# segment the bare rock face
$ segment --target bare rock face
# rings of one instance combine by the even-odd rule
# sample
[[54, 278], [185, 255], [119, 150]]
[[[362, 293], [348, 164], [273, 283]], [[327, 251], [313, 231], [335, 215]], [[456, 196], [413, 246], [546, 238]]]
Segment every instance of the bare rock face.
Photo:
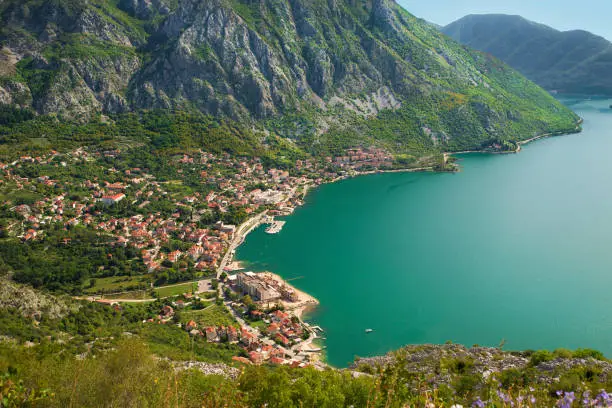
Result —
[[3, 83], [0, 82], [0, 104], [9, 105], [14, 105], [20, 108], [24, 108], [30, 106], [32, 102], [32, 96], [29, 88], [25, 84], [15, 81], [8, 80]]
[[164, 15], [169, 13], [170, 10], [163, 0], [121, 0], [119, 3], [119, 7], [137, 18], [145, 20], [154, 16], [158, 13]]
[[[512, 352], [504, 351], [498, 348], [476, 346], [469, 348], [455, 344], [436, 345], [426, 344], [407, 346], [395, 352], [382, 356], [358, 359], [348, 369], [374, 373], [380, 369], [393, 365], [398, 365], [413, 373], [418, 373], [428, 378], [429, 383], [438, 386], [444, 384], [450, 387], [457, 375], [471, 375], [485, 382], [492, 376], [508, 370], [521, 370], [531, 367], [530, 352]], [[559, 357], [552, 360], [541, 362], [533, 367], [536, 373], [536, 381], [543, 384], [550, 384], [558, 380], [560, 375], [576, 368], [592, 368], [599, 374], [601, 381], [606, 381], [612, 377], [612, 363], [592, 358]], [[418, 387], [418, 383], [406, 385], [413, 387]]]
[[372, 9], [372, 24], [377, 27], [383, 30], [389, 31], [393, 31], [397, 30], [393, 10], [391, 6], [392, 0], [373, 0]]
[[141, 65], [139, 58], [135, 55], [125, 54], [127, 55], [110, 58], [93, 58], [86, 60], [77, 60], [72, 63], [76, 71], [91, 91], [104, 112], [113, 113], [118, 113], [125, 112], [130, 110], [130, 105], [124, 95], [129, 85], [132, 76], [137, 72]]
[[[4, 0], [0, 5], [0, 40], [7, 69], [0, 68], [0, 103], [32, 108], [40, 114], [55, 114], [66, 118], [84, 121], [101, 113], [117, 113], [147, 109], [198, 110], [205, 113], [241, 121], [264, 121], [288, 113], [308, 116], [319, 134], [342, 120], [329, 109], [336, 105], [364, 118], [374, 117], [382, 110], [395, 110], [419, 104], [433, 120], [417, 124], [422, 116], [416, 108], [410, 114], [412, 137], [419, 137], [421, 126], [427, 126], [435, 134], [448, 134], [447, 140], [457, 140], [461, 129], [470, 128], [480, 137], [499, 136], [507, 122], [529, 116], [521, 114], [531, 109], [521, 94], [537, 96], [538, 110], [572, 115], [552, 98], [498, 62], [468, 50], [449, 40], [432, 27], [411, 15], [391, 0], [327, 0], [323, 1], [297, 0], [95, 0], [72, 1]], [[444, 105], [437, 103], [458, 92], [465, 97]], [[547, 124], [530, 119], [538, 132]], [[438, 111], [440, 106], [457, 107], [453, 112]], [[458, 122], [470, 123], [464, 127], [454, 125]]]
[[88, 118], [90, 114], [101, 111], [101, 105], [96, 99], [94, 94], [72, 65], [65, 65], [59, 69], [54, 80], [45, 93], [36, 103], [37, 110], [43, 114], [54, 114], [59, 112], [68, 118], [79, 120], [84, 120]]
[[101, 40], [119, 44], [126, 46], [132, 46], [132, 43], [129, 37], [120, 30], [118, 30], [115, 24], [109, 22], [98, 13], [92, 10], [86, 9], [79, 16], [75, 23], [75, 31], [85, 34], [89, 34], [95, 36]]
[[71, 306], [60, 298], [44, 294], [31, 288], [17, 284], [5, 277], [0, 277], [0, 308], [5, 309], [16, 309], [25, 317], [31, 317], [37, 319], [44, 318], [56, 319], [65, 316], [72, 308], [77, 307], [73, 303]]

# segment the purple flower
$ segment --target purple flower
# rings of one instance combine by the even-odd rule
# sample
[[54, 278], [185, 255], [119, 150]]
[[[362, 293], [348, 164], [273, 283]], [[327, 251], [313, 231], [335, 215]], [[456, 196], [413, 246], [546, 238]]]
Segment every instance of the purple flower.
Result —
[[559, 390], [557, 392], [556, 390], [556, 394], [559, 398], [560, 397], [563, 395], [563, 391]]
[[557, 402], [557, 406], [561, 408], [571, 408], [572, 405], [575, 399], [575, 393], [573, 392], [568, 392], [564, 393], [561, 391], [557, 391], [557, 395], [559, 396], [563, 395], [563, 398], [558, 401]]
[[529, 397], [529, 401], [531, 404], [535, 404], [536, 403], [536, 399], [535, 396], [531, 395]]
[[597, 396], [596, 398], [598, 405], [596, 406], [601, 406], [599, 405], [600, 403], [604, 404], [602, 406], [607, 406], [612, 403], [612, 399], [608, 393], [604, 390], [601, 390], [601, 391]]
[[473, 402], [472, 407], [475, 408], [484, 408], [485, 406], [484, 402], [482, 401], [480, 397], [478, 397], [476, 401]]

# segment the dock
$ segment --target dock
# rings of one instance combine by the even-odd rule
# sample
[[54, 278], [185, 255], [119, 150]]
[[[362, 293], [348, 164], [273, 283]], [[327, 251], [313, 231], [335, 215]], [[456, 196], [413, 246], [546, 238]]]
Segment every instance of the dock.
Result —
[[286, 222], [287, 221], [278, 221], [274, 220], [268, 228], [266, 228], [265, 232], [269, 234], [275, 234], [281, 231]]

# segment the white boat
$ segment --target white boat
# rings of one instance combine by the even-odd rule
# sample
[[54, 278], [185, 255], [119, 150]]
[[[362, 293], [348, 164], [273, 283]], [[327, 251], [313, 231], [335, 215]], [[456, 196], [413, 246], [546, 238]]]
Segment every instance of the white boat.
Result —
[[374, 330], [369, 328], [365, 330], [366, 333], [370, 333], [374, 331]]

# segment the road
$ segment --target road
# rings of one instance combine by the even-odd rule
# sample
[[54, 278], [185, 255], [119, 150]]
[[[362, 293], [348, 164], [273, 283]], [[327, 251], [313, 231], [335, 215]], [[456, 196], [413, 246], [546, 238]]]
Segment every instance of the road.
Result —
[[233, 257], [234, 253], [236, 249], [243, 241], [246, 236], [256, 227], [260, 224], [262, 220], [267, 214], [267, 210], [251, 218], [237, 228], [235, 235], [230, 244], [226, 253], [222, 259], [220, 265], [217, 270], [217, 279], [219, 279], [224, 269], [231, 261]]

